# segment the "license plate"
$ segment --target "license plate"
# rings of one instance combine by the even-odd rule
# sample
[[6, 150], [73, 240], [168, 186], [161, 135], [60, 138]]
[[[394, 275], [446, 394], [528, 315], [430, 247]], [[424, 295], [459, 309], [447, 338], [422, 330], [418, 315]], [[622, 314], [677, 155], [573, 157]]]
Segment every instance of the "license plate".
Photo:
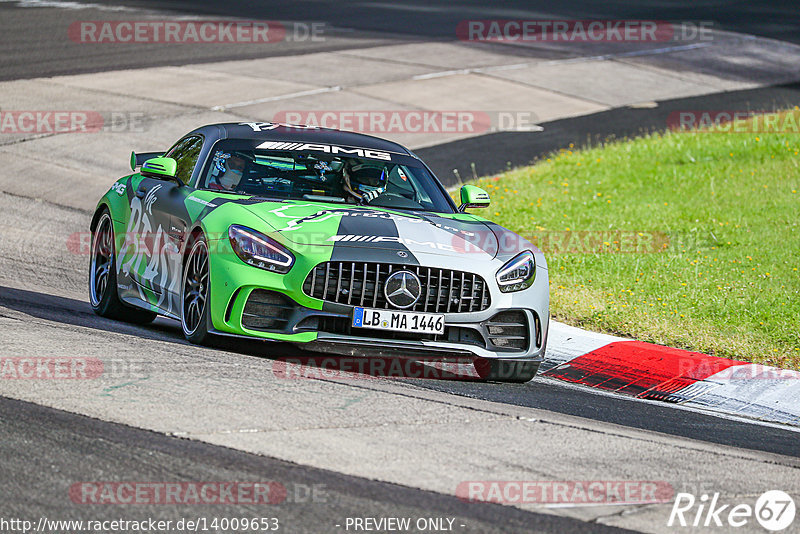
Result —
[[374, 309], [355, 307], [352, 326], [356, 327], [405, 332], [433, 334], [444, 334], [444, 315], [379, 309]]

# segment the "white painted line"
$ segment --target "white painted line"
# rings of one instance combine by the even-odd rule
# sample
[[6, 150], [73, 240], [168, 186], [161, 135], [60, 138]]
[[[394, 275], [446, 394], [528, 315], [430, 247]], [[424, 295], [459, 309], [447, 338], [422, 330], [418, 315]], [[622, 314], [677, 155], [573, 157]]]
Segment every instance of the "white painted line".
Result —
[[214, 106], [210, 109], [213, 111], [224, 111], [228, 109], [238, 108], [258, 104], [289, 99], [298, 97], [315, 95], [338, 91], [342, 90], [342, 86], [332, 86], [330, 87], [326, 87], [302, 91], [269, 97], [245, 101], [222, 105]]
[[444, 77], [456, 75], [468, 74], [473, 72], [477, 69], [457, 69], [455, 70], [442, 71], [436, 72], [416, 75], [412, 77], [412, 80], [421, 80]]
[[588, 61], [599, 61], [625, 57], [633, 57], [664, 54], [695, 49], [704, 48], [712, 45], [713, 43], [707, 42], [702, 43], [694, 43], [689, 45], [685, 45], [670, 47], [665, 47], [656, 49], [640, 50], [620, 53], [600, 55], [566, 59], [562, 60], [551, 60], [543, 63], [550, 65], [567, 64]]
[[52, 0], [0, 0], [0, 2], [7, 3], [14, 3], [15, 7], [26, 8], [56, 8], [77, 10], [84, 9], [93, 9], [101, 11], [136, 11], [135, 9], [123, 6], [116, 6], [92, 3], [84, 3], [72, 1]]
[[800, 424], [800, 372], [780, 369], [756, 364], [745, 364], [726, 369], [708, 377], [703, 381], [716, 386], [684, 403], [706, 409], [718, 410], [759, 419], [776, 420], [790, 424]]
[[701, 414], [725, 420], [791, 431], [800, 434], [800, 427], [771, 421], [763, 420], [711, 408], [685, 404], [675, 404], [657, 400], [623, 395], [615, 392], [560, 380], [554, 378], [537, 376], [531, 384], [535, 386], [536, 382], [547, 382], [564, 388], [578, 390], [587, 393], [614, 398], [621, 401], [645, 403], [663, 407]]
[[477, 73], [485, 74], [509, 70], [517, 70], [532, 67], [538, 65], [553, 65], [608, 60], [620, 57], [630, 57], [665, 54], [707, 47], [713, 44], [708, 42], [684, 45], [619, 53], [594, 56], [585, 56], [561, 60], [537, 61], [504, 65], [448, 70], [416, 75], [410, 79], [415, 80], [425, 80], [450, 76]]

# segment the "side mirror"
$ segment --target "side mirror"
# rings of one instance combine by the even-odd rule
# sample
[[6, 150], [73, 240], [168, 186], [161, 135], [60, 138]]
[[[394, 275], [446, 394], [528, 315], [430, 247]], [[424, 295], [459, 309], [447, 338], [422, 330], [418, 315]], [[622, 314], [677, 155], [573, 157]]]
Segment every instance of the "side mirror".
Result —
[[175, 179], [177, 167], [177, 163], [175, 159], [166, 157], [158, 157], [147, 160], [143, 163], [140, 171], [143, 176], [161, 179]]
[[477, 208], [488, 207], [490, 204], [490, 198], [488, 193], [484, 190], [478, 187], [471, 185], [463, 185], [460, 190], [461, 205], [458, 209], [459, 212], [464, 212], [466, 208]]
[[130, 165], [131, 171], [135, 171], [137, 168], [142, 166], [144, 162], [151, 159], [163, 156], [165, 154], [162, 152], [154, 152], [136, 153], [135, 151], [131, 151]]

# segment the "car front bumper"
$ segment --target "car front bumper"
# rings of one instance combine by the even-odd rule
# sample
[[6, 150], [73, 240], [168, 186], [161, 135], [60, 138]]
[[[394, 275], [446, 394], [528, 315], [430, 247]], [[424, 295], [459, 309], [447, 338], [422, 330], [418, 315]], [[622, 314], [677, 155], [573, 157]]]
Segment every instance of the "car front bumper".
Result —
[[[283, 275], [262, 270], [245, 264], [231, 252], [211, 256], [211, 324], [209, 330], [220, 334], [301, 344], [303, 348], [336, 354], [358, 356], [438, 356], [473, 357], [539, 361], [544, 358], [549, 322], [549, 283], [547, 269], [537, 265], [535, 281], [531, 287], [514, 293], [501, 293], [494, 280], [497, 264], [479, 266], [483, 269], [471, 269], [487, 280], [492, 304], [485, 310], [467, 313], [445, 313], [445, 335], [399, 333], [351, 326], [354, 306], [333, 303], [310, 297], [302, 290], [306, 277], [316, 265], [329, 259], [329, 251], [320, 246], [318, 251], [297, 256], [296, 262], [289, 274]], [[432, 255], [428, 258], [418, 258], [425, 264], [464, 269], [464, 264], [440, 256]], [[225, 249], [225, 239], [215, 245]]]

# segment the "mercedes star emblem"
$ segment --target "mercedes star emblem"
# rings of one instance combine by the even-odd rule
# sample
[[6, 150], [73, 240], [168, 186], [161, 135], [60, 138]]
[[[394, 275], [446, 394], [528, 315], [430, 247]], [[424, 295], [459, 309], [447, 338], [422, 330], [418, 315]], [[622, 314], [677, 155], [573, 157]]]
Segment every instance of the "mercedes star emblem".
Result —
[[385, 282], [384, 293], [387, 300], [390, 304], [398, 308], [403, 309], [413, 306], [419, 299], [422, 293], [422, 286], [418, 277], [413, 273], [409, 271], [398, 271], [391, 274]]

